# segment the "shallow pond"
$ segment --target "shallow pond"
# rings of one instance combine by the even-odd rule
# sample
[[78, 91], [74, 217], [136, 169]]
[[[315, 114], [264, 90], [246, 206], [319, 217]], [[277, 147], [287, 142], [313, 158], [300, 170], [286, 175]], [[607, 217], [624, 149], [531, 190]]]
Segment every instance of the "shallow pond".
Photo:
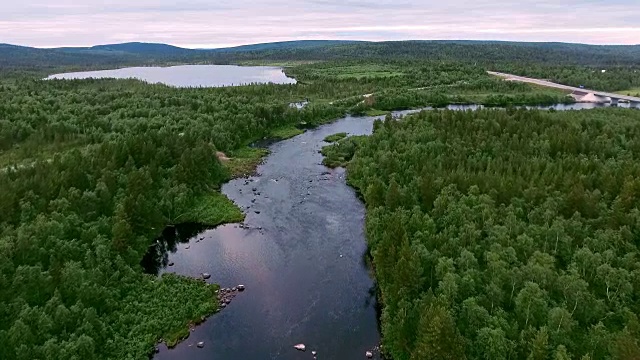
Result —
[[176, 87], [216, 87], [235, 86], [256, 83], [295, 84], [296, 80], [285, 75], [282, 68], [266, 66], [206, 65], [186, 65], [182, 66], [162, 67], [134, 67], [111, 70], [76, 72], [51, 75], [46, 79], [76, 79], [99, 78], [113, 78], [122, 79], [135, 78], [150, 83], [160, 83]]

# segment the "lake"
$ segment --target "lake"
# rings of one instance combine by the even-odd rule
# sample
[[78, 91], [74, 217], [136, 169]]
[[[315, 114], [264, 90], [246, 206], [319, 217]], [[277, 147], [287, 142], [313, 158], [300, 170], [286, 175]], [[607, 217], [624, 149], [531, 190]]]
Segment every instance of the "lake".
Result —
[[246, 85], [256, 83], [295, 84], [295, 79], [287, 77], [281, 67], [258, 66], [212, 65], [182, 65], [184, 66], [160, 67], [134, 67], [111, 70], [91, 71], [67, 73], [51, 75], [46, 79], [80, 79], [97, 78], [138, 79], [150, 83], [160, 83], [176, 87], [220, 87]]

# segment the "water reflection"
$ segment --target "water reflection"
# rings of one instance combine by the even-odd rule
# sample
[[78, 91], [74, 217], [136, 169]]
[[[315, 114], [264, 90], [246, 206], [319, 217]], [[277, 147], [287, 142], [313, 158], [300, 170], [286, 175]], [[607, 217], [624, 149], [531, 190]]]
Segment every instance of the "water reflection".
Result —
[[141, 261], [141, 265], [146, 273], [154, 275], [158, 275], [162, 270], [168, 266], [169, 262], [169, 253], [175, 253], [177, 250], [177, 245], [183, 243], [188, 243], [194, 237], [209, 228], [203, 225], [194, 223], [186, 223], [175, 226], [169, 226], [164, 229], [161, 236], [151, 245]]

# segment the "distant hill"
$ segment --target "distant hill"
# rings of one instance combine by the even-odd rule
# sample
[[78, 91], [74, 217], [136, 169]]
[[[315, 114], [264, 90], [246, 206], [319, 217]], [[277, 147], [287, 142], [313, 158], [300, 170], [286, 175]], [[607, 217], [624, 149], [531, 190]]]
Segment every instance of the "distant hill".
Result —
[[341, 45], [362, 44], [368, 42], [362, 41], [325, 40], [299, 40], [297, 41], [288, 41], [245, 45], [233, 47], [209, 49], [202, 49], [206, 51], [219, 52], [251, 52], [271, 50], [298, 49], [306, 49]]
[[266, 43], [255, 44], [221, 48], [201, 49], [190, 49], [159, 43], [152, 43], [132, 42], [128, 43], [100, 45], [89, 47], [57, 48], [68, 52], [88, 52], [103, 53], [107, 52], [116, 53], [142, 55], [159, 55], [163, 56], [211, 53], [255, 52], [281, 50], [309, 49], [339, 45], [347, 45], [361, 43], [367, 43], [358, 41], [324, 40], [301, 40], [299, 41], [290, 41]]
[[104, 51], [128, 53], [139, 54], [159, 55], [160, 54], [164, 55], [177, 54], [183, 54], [192, 52], [193, 50], [182, 48], [176, 46], [157, 43], [151, 43], [131, 42], [129, 43], [99, 45], [88, 48], [88, 50], [95, 51]]
[[147, 55], [164, 56], [212, 53], [254, 52], [280, 50], [309, 49], [339, 45], [347, 45], [361, 43], [367, 43], [358, 41], [322, 40], [302, 40], [300, 41], [289, 41], [246, 45], [222, 48], [200, 49], [189, 49], [161, 43], [152, 43], [134, 42], [115, 44], [98, 45], [90, 47], [72, 47], [58, 48], [54, 49], [74, 53], [93, 53], [100, 54], [113, 53], [135, 55]]
[[70, 52], [59, 49], [44, 49], [4, 44], [0, 44], [0, 70], [13, 69], [44, 69], [64, 67], [77, 67], [81, 68], [96, 67], [109, 67], [121, 65], [134, 61], [131, 56], [125, 56], [122, 54], [99, 54], [80, 51], [74, 52]]

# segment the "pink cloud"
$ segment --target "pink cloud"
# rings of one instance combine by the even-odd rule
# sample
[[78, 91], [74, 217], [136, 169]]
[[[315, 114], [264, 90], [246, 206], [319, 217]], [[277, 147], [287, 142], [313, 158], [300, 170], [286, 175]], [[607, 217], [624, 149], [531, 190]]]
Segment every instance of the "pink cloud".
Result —
[[164, 42], [187, 47], [211, 47], [297, 39], [353, 39], [373, 41], [407, 39], [474, 39], [577, 42], [603, 44], [615, 43], [632, 44], [640, 42], [640, 9], [635, 0], [592, 1], [566, 0], [561, 2], [549, 0], [492, 1], [478, 0], [471, 3], [465, 0], [434, 1], [416, 0], [379, 0], [375, 2], [360, 0], [306, 0], [294, 1], [274, 0], [252, 1], [244, 0], [211, 2], [202, 0], [181, 1], [177, 6], [174, 1], [162, 0], [112, 1], [107, 5], [98, 0], [87, 0], [81, 3], [74, 0], [59, 0], [52, 3], [44, 0], [25, 0], [4, 5], [0, 17], [0, 42], [46, 47], [63, 46], [85, 46], [97, 44], [131, 41]]

